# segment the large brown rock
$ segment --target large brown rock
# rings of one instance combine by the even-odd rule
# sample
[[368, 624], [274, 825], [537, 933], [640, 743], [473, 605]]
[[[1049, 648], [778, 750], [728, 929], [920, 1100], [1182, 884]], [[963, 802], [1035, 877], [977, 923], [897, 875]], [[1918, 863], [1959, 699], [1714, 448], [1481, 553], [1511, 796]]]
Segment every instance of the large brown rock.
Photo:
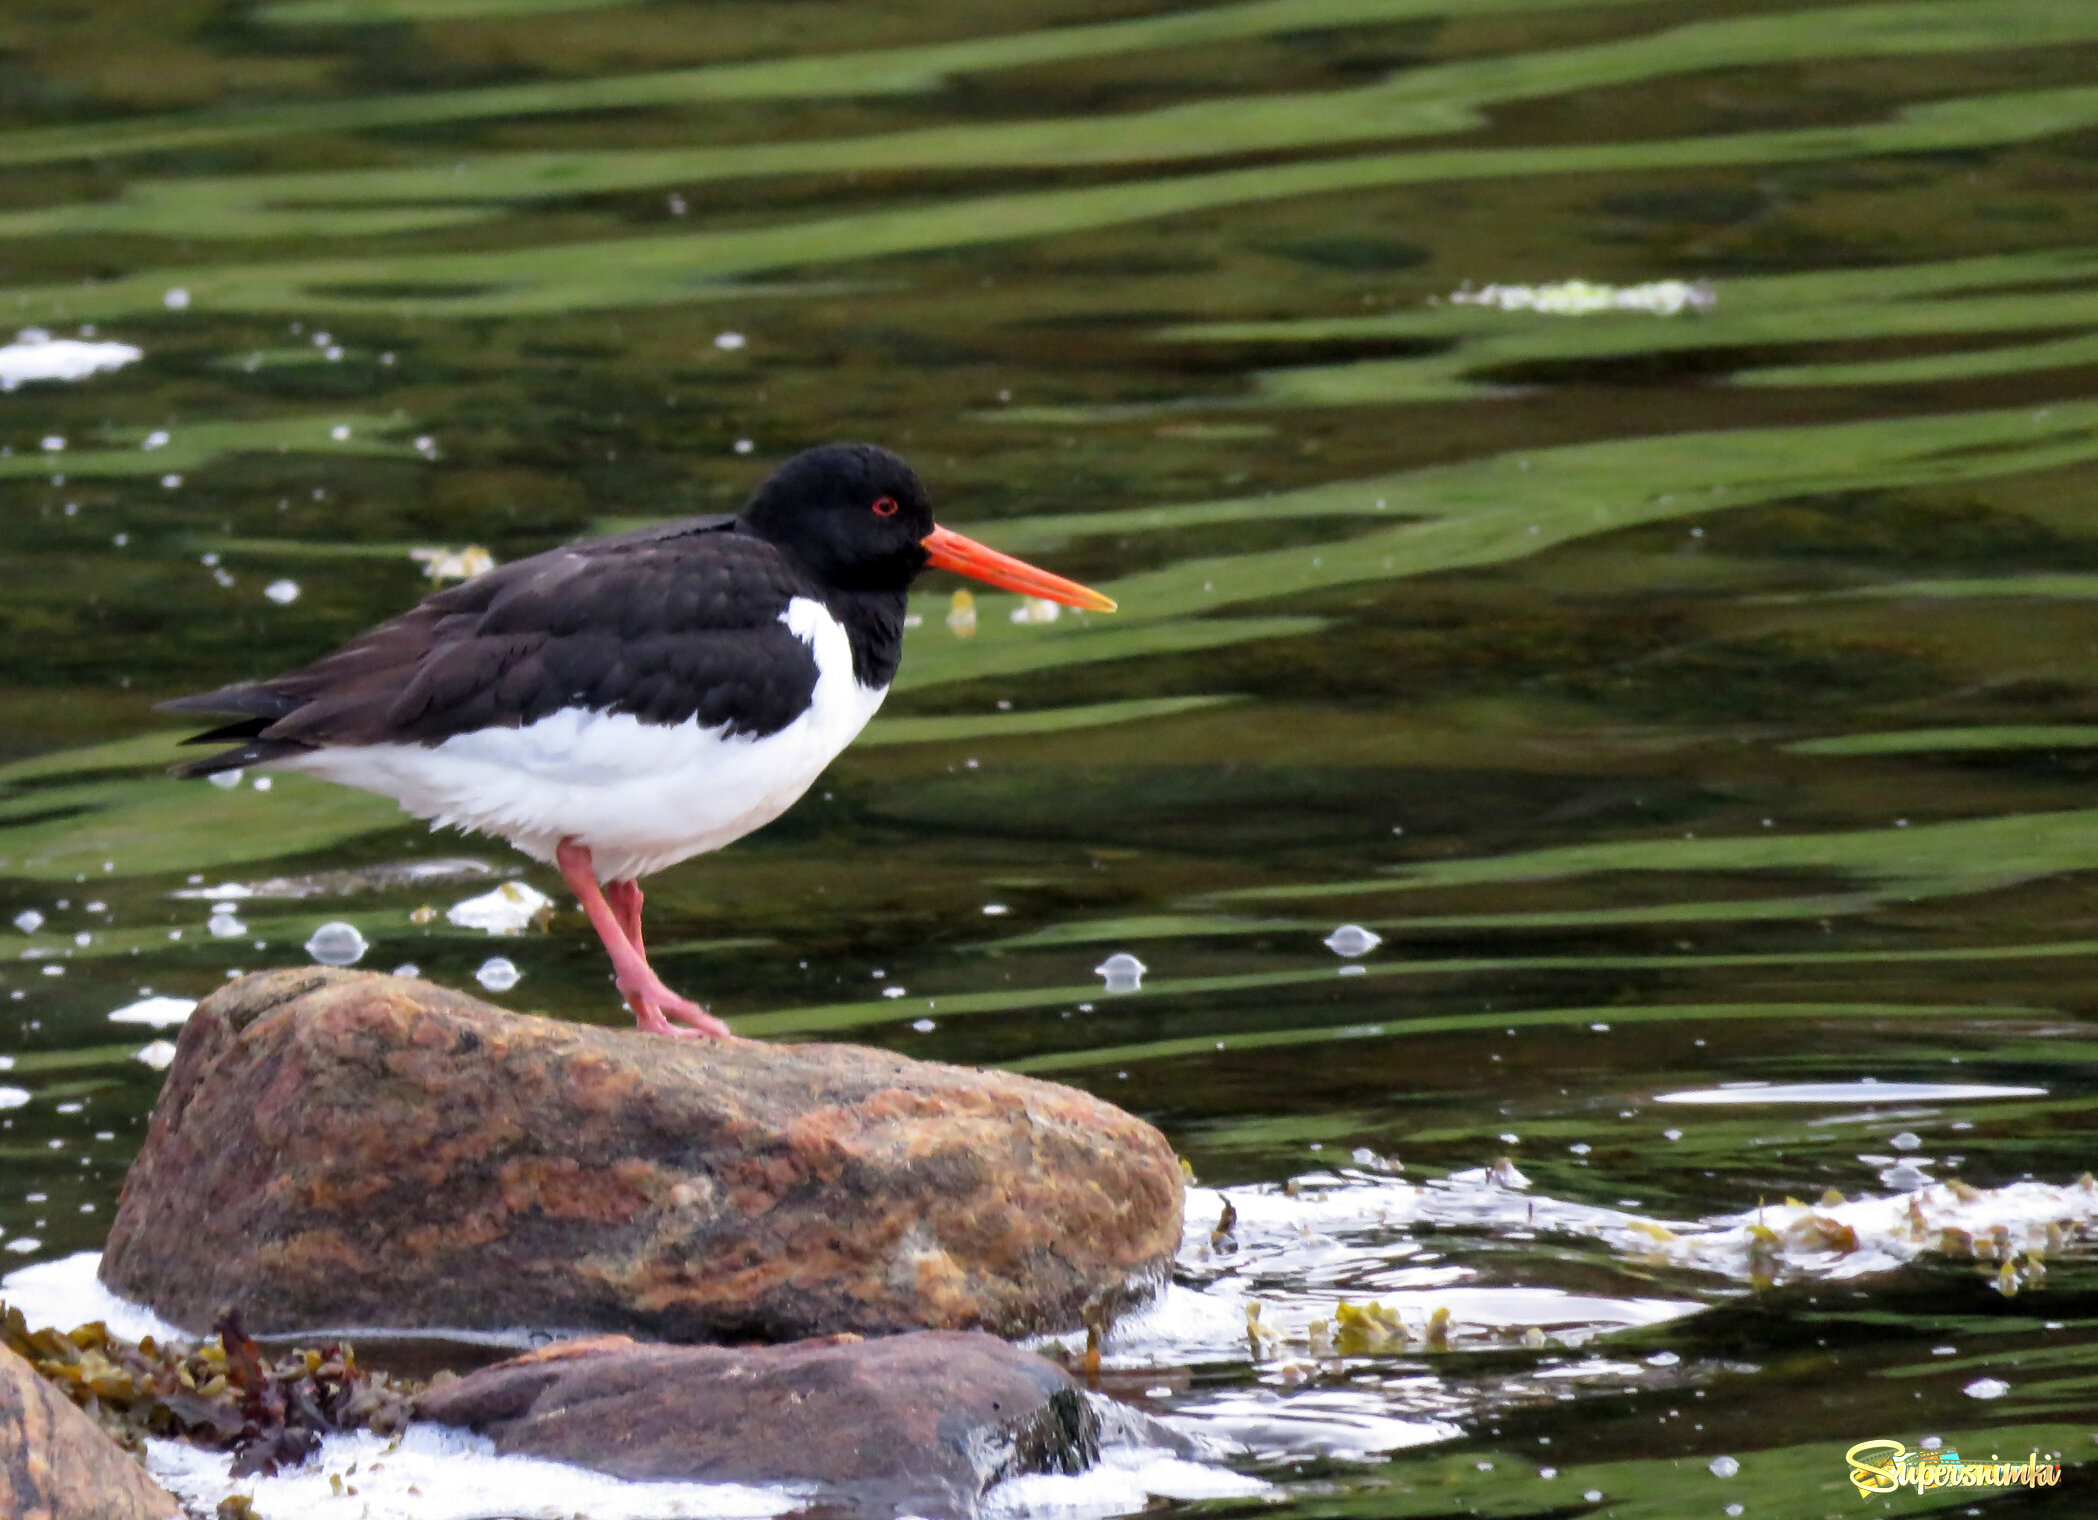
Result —
[[12, 1520], [180, 1520], [179, 1504], [84, 1413], [44, 1380], [23, 1358], [0, 1346], [0, 1515]]
[[1072, 1378], [1052, 1364], [984, 1333], [921, 1332], [872, 1340], [742, 1348], [646, 1346], [618, 1336], [576, 1341], [485, 1368], [423, 1395], [421, 1417], [486, 1433], [500, 1451], [571, 1462], [630, 1479], [819, 1485], [823, 1511], [966, 1518], [990, 1483], [1024, 1472], [1081, 1472], [1099, 1456], [1099, 1419]]
[[248, 976], [208, 997], [186, 1023], [143, 1150], [127, 1178], [100, 1272], [107, 1285], [195, 1331], [236, 1307], [252, 1333], [360, 1327], [611, 1329], [678, 1341], [787, 1340], [827, 1333], [979, 1328], [1014, 1337], [1106, 1317], [1166, 1271], [1179, 1236], [1182, 1186], [1177, 1160], [1154, 1128], [1078, 1091], [1018, 1076], [929, 1064], [862, 1047], [681, 1041], [512, 1014], [427, 982], [318, 968]]

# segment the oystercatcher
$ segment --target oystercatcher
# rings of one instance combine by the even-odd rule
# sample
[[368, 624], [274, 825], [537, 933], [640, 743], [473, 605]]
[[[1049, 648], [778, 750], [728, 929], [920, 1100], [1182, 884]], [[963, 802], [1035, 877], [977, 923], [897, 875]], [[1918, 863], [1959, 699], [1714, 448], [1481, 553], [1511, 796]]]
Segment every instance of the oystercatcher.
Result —
[[186, 742], [235, 746], [176, 768], [185, 777], [268, 764], [390, 796], [416, 817], [501, 837], [532, 858], [558, 866], [611, 957], [619, 990], [643, 1031], [726, 1036], [728, 1026], [665, 986], [644, 957], [640, 877], [725, 845], [782, 814], [876, 713], [898, 666], [909, 586], [928, 564], [1077, 608], [1112, 612], [1113, 600], [935, 525], [927, 493], [905, 461], [873, 445], [827, 445], [796, 456], [763, 482], [739, 514], [684, 518], [616, 537], [582, 541], [505, 565], [436, 595], [298, 671], [163, 703], [167, 711], [236, 718]]

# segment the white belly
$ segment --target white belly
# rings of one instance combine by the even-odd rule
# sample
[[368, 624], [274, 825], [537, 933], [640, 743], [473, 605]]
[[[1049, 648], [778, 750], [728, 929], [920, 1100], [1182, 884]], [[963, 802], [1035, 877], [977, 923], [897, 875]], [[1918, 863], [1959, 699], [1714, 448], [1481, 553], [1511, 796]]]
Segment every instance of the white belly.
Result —
[[533, 858], [550, 863], [561, 840], [573, 837], [591, 850], [599, 880], [632, 879], [727, 844], [783, 813], [872, 718], [887, 691], [857, 684], [846, 632], [817, 601], [796, 598], [780, 620], [814, 652], [819, 674], [808, 710], [782, 730], [760, 739], [701, 728], [695, 718], [674, 726], [648, 724], [630, 715], [570, 708], [523, 727], [482, 729], [432, 745], [392, 744], [331, 748], [276, 762], [281, 766], [392, 797], [414, 816], [503, 838]]

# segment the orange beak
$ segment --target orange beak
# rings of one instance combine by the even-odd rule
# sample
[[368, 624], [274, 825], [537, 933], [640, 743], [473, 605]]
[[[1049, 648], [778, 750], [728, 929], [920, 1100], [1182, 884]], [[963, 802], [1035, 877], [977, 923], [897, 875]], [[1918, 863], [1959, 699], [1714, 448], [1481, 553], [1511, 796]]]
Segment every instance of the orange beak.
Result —
[[922, 542], [932, 566], [953, 571], [1001, 588], [1090, 611], [1113, 612], [1118, 604], [1100, 593], [992, 549], [965, 536], [937, 526]]

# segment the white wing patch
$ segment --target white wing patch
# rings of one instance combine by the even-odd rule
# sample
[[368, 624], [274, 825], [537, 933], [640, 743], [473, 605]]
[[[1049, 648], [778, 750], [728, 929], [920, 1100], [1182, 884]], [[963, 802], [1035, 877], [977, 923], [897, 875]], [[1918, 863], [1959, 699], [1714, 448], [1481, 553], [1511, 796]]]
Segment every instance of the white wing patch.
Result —
[[784, 813], [873, 717], [888, 690], [857, 684], [847, 632], [819, 601], [795, 597], [779, 620], [813, 652], [819, 676], [806, 711], [776, 733], [760, 738], [700, 727], [696, 717], [677, 725], [650, 724], [628, 714], [569, 707], [524, 727], [480, 729], [434, 745], [388, 744], [331, 748], [276, 764], [395, 798], [415, 816], [504, 838], [531, 857], [551, 863], [558, 842], [572, 836], [591, 849], [601, 880], [629, 879], [721, 847]]

